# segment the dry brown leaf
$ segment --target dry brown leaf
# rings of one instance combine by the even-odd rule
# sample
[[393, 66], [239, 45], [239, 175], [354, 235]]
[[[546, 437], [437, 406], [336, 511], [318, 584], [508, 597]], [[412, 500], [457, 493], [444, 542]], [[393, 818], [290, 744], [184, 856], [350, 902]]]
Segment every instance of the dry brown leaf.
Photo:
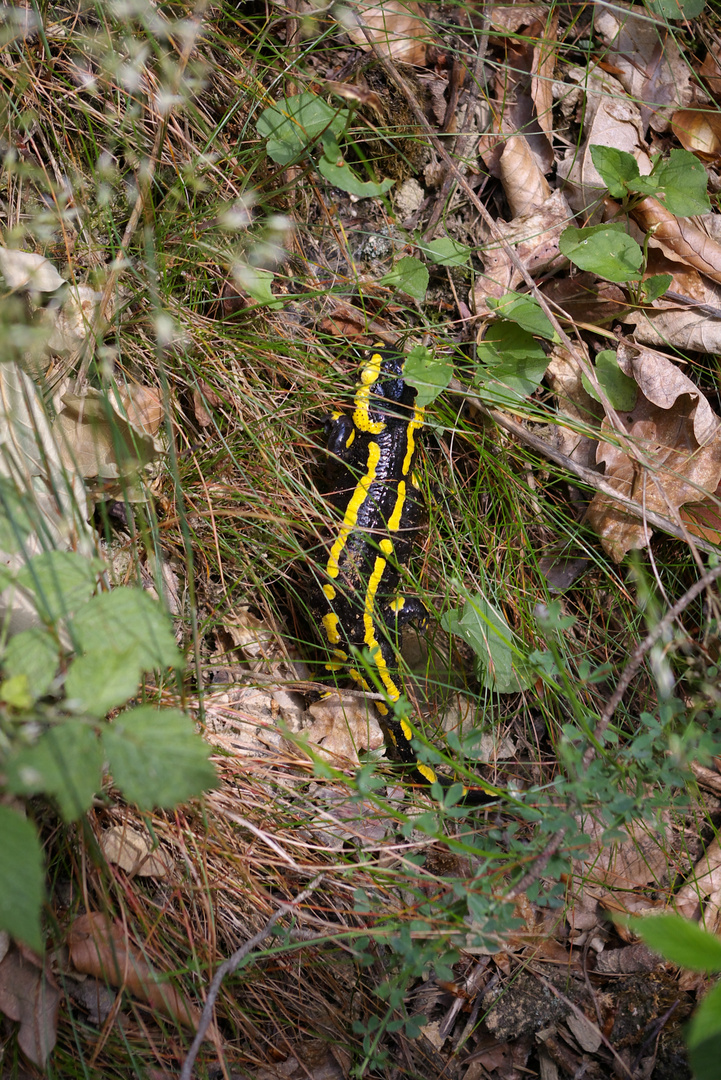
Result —
[[649, 234], [650, 246], [660, 248], [668, 259], [685, 262], [714, 281], [721, 282], [721, 244], [699, 225], [696, 220], [690, 218], [680, 219], [672, 214], [657, 200], [647, 196], [631, 210], [631, 216], [642, 229]]
[[18, 1042], [24, 1054], [39, 1067], [43, 1069], [56, 1043], [58, 1014], [61, 994], [53, 978], [40, 967], [21, 955], [16, 949], [11, 949], [0, 964], [0, 1012], [10, 1019], [19, 1023]]
[[539, 208], [550, 196], [551, 190], [525, 137], [521, 135], [511, 135], [503, 147], [500, 159], [500, 176], [509, 206], [514, 219]]
[[[560, 411], [576, 426], [598, 427], [604, 411], [602, 407], [585, 389], [579, 364], [562, 347], [554, 346], [551, 351], [546, 377], [557, 398]], [[552, 427], [551, 434], [557, 449], [578, 463], [587, 467], [594, 467], [596, 462], [597, 439], [588, 436], [564, 423]]]
[[699, 77], [704, 83], [712, 94], [717, 96], [721, 94], [721, 59], [719, 58], [721, 49], [717, 43], [712, 43], [698, 71]]
[[306, 728], [304, 733], [316, 753], [332, 761], [342, 760], [357, 763], [360, 750], [376, 750], [384, 744], [384, 737], [373, 711], [361, 695], [339, 695], [334, 693], [323, 698], [309, 707], [308, 711], [312, 718], [312, 723]]
[[597, 67], [592, 69], [572, 68], [567, 72], [567, 78], [585, 88], [583, 121], [584, 144], [580, 151], [573, 149], [558, 164], [558, 175], [565, 183], [564, 189], [570, 205], [576, 213], [582, 213], [596, 204], [603, 198], [607, 189], [591, 158], [590, 147], [594, 145], [608, 146], [630, 153], [637, 161], [640, 173], [644, 175], [651, 171], [652, 163], [647, 152], [639, 108], [625, 93], [619, 81]]
[[686, 150], [697, 154], [705, 160], [717, 158], [721, 152], [721, 117], [716, 109], [696, 109], [676, 110], [671, 119], [671, 125], [674, 134]]
[[110, 394], [89, 388], [83, 395], [67, 393], [62, 396], [62, 409], [53, 425], [53, 432], [61, 448], [66, 468], [83, 476], [105, 481], [131, 475], [154, 459], [160, 451], [151, 436], [141, 427], [134, 424], [130, 416], [124, 415], [124, 407]]
[[594, 839], [583, 859], [576, 861], [585, 881], [604, 885], [608, 887], [629, 890], [661, 879], [667, 870], [668, 862], [668, 846], [667, 837], [670, 827], [666, 821], [664, 826], [665, 831], [657, 832], [642, 823], [629, 823], [624, 828], [630, 839], [607, 846], [603, 846], [602, 835], [605, 828], [594, 819], [584, 819], [580, 824], [584, 831]]
[[412, 0], [386, 0], [382, 3], [373, 3], [366, 0], [356, 0], [345, 5], [351, 16], [348, 22], [344, 21], [345, 30], [355, 45], [366, 51], [371, 48], [362, 27], [367, 29], [373, 42], [381, 53], [395, 61], [420, 66], [425, 66], [429, 30], [420, 5]]
[[103, 980], [113, 986], [126, 989], [135, 997], [146, 1002], [154, 1009], [185, 1027], [197, 1030], [200, 1018], [200, 1012], [167, 982], [159, 982], [160, 976], [144, 958], [139, 949], [130, 943], [123, 925], [100, 912], [94, 912], [78, 917], [69, 929], [68, 942], [71, 963], [77, 971]]
[[[606, 442], [599, 443], [597, 461], [605, 464], [606, 480], [622, 494], [660, 514], [672, 517], [683, 504], [701, 502], [718, 487], [721, 476], [721, 429], [719, 419], [697, 387], [663, 354], [647, 350], [634, 351], [622, 346], [618, 351], [619, 366], [640, 388], [634, 409], [619, 416], [624, 428], [650, 466], [650, 471], [643, 468], [619, 446]], [[588, 509], [587, 518], [599, 534], [605, 550], [618, 562], [629, 549], [645, 547], [652, 533], [647, 525], [621, 512], [607, 496], [597, 493]], [[613, 431], [605, 419], [601, 430]]]
[[[649, 257], [644, 277], [660, 274], [670, 274], [672, 279], [668, 293], [654, 302], [652, 306], [626, 312], [622, 321], [635, 325], [634, 339], [637, 343], [658, 347], [671, 345], [682, 351], [691, 350], [712, 353], [721, 351], [721, 284], [711, 280], [692, 267], [666, 258], [661, 250], [649, 248]], [[674, 294], [688, 301], [684, 304]]]
[[506, 31], [510, 34], [516, 34], [522, 28], [531, 26], [536, 23], [544, 23], [548, 17], [548, 5], [544, 3], [520, 3], [489, 5], [487, 15], [490, 29]]
[[[548, 173], [554, 166], [554, 157], [550, 141], [537, 118], [535, 102], [531, 92], [533, 76], [538, 74], [537, 66], [542, 56], [547, 68], [552, 59], [536, 43], [543, 35], [548, 16], [545, 10], [541, 18], [529, 24], [521, 37], [504, 36], [502, 42], [505, 53], [504, 61], [497, 65], [494, 82], [495, 96], [498, 103], [492, 115], [491, 138], [482, 138], [479, 143], [479, 150], [489, 168], [493, 165], [496, 152], [493, 147], [493, 135], [513, 136], [520, 132], [525, 138], [542, 174]], [[551, 99], [552, 83], [550, 79], [544, 93], [543, 105], [546, 110], [544, 118], [548, 124], [547, 106]]]
[[704, 918], [711, 921], [716, 919], [721, 908], [721, 848], [718, 839], [713, 839], [704, 854], [694, 866], [690, 879], [674, 897], [674, 906], [678, 913], [687, 918], [696, 918], [702, 905]]
[[126, 413], [128, 421], [133, 428], [154, 437], [158, 432], [163, 421], [164, 411], [161, 392], [155, 388], [139, 384], [131, 384], [120, 392], [120, 398]]
[[539, 126], [546, 135], [550, 146], [554, 132], [554, 126], [552, 113], [553, 101], [553, 78], [557, 53], [558, 8], [547, 14], [542, 36], [535, 40], [532, 63], [531, 94]]
[[[559, 236], [573, 217], [563, 194], [554, 190], [544, 204], [537, 209], [508, 223], [500, 221], [496, 223], [499, 232], [511, 246], [515, 247], [518, 257], [532, 275], [559, 268], [567, 261], [559, 254]], [[486, 275], [479, 278], [470, 297], [470, 301], [477, 315], [489, 314], [489, 310], [485, 302], [487, 297], [500, 298], [517, 287], [523, 276], [513, 265], [499, 241], [494, 239], [487, 242], [481, 250]]]
[[647, 10], [616, 0], [613, 5], [598, 4], [595, 9], [594, 30], [609, 48], [605, 59], [616, 67], [620, 81], [630, 98], [640, 103], [643, 124], [660, 133], [668, 131], [670, 113], [688, 105], [693, 97], [690, 66], [680, 52], [673, 35], [661, 20], [656, 20]]
[[169, 868], [166, 854], [159, 849], [153, 854], [150, 838], [126, 824], [111, 827], [102, 834], [100, 846], [108, 862], [117, 864], [128, 873], [143, 877], [148, 876], [161, 879], [168, 876]]

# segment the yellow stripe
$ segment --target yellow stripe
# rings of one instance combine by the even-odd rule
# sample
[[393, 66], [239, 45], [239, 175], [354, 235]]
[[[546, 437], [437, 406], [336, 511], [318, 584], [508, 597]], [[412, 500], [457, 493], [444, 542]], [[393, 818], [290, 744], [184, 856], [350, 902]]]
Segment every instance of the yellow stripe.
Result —
[[365, 500], [368, 491], [375, 478], [376, 470], [381, 454], [380, 447], [377, 442], [371, 441], [368, 447], [367, 472], [359, 481], [345, 511], [343, 522], [336, 539], [331, 549], [326, 567], [326, 571], [331, 578], [336, 578], [339, 573], [339, 559], [350, 535], [356, 526], [358, 513]]
[[389, 609], [395, 613], [397, 613], [401, 611], [405, 605], [406, 600], [405, 596], [400, 595], [395, 597], [388, 605]]
[[340, 635], [338, 631], [338, 624], [339, 618], [337, 614], [333, 613], [327, 613], [322, 620], [322, 624], [325, 630], [328, 640], [332, 644], [336, 644], [340, 642]]
[[415, 407], [413, 420], [409, 423], [407, 431], [407, 443], [406, 454], [402, 466], [402, 475], [407, 475], [410, 469], [415, 448], [414, 432], [423, 426], [424, 408]]
[[379, 380], [383, 355], [379, 353], [374, 353], [365, 367], [361, 370], [360, 383], [355, 396], [355, 407], [353, 415], [353, 422], [356, 428], [365, 433], [374, 434], [379, 434], [385, 430], [386, 424], [382, 420], [374, 421], [370, 419], [368, 406], [371, 387]]
[[386, 555], [391, 555], [393, 552], [393, 542], [389, 539], [385, 538], [379, 542], [379, 546], [380, 550]]
[[382, 682], [390, 699], [395, 702], [401, 696], [401, 692], [394, 682], [389, 672], [379, 644], [376, 638], [373, 614], [375, 598], [383, 573], [387, 564], [385, 559], [379, 556], [375, 560], [373, 571], [369, 580], [365, 598], [363, 619], [364, 623], [364, 642], [368, 646]]
[[336, 596], [336, 591], [333, 585], [329, 583], [325, 583], [322, 588], [322, 591], [327, 599], [331, 602]]
[[397, 531], [400, 527], [402, 512], [406, 496], [406, 486], [405, 481], [399, 481], [397, 487], [397, 496], [395, 505], [392, 513], [387, 525], [389, 531]]

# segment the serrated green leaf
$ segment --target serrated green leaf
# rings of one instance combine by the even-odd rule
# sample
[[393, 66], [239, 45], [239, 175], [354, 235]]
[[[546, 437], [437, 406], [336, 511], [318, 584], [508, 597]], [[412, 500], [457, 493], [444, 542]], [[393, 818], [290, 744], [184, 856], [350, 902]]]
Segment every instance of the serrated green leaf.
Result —
[[721, 939], [704, 930], [696, 923], [674, 914], [628, 918], [628, 925], [651, 949], [673, 963], [691, 970], [709, 973], [721, 972]]
[[422, 346], [416, 346], [409, 352], [404, 365], [404, 380], [416, 388], [417, 394], [415, 403], [417, 407], [423, 408], [432, 402], [449, 384], [453, 374], [453, 364], [446, 358], [435, 357], [430, 350]]
[[640, 174], [637, 161], [632, 154], [612, 147], [601, 145], [592, 145], [590, 149], [592, 161], [608, 190], [610, 195], [614, 198], [623, 198], [627, 195], [629, 181], [639, 178]]
[[390, 285], [405, 293], [420, 303], [425, 297], [429, 281], [429, 274], [425, 265], [417, 259], [409, 256], [400, 259], [394, 264], [393, 269], [380, 279], [380, 285]]
[[31, 795], [42, 794], [56, 798], [63, 819], [67, 822], [76, 820], [91, 807], [93, 796], [101, 789], [103, 755], [99, 740], [94, 730], [81, 721], [68, 720], [44, 733], [33, 746], [23, 747], [7, 760], [5, 767], [8, 789], [17, 795]]
[[5, 930], [13, 937], [24, 942], [39, 954], [44, 950], [40, 922], [40, 911], [44, 896], [44, 870], [42, 850], [34, 826], [14, 811], [5, 806], [0, 806], [0, 896], [0, 928]]
[[142, 662], [143, 650], [134, 645], [125, 650], [94, 650], [78, 657], [71, 663], [65, 682], [65, 689], [69, 706], [88, 713], [95, 717], [104, 717], [111, 709], [125, 704], [136, 692], [143, 672], [154, 665]]
[[449, 237], [444, 237], [428, 242], [420, 242], [417, 247], [433, 264], [453, 267], [467, 264], [471, 253], [471, 248]]
[[[606, 395], [611, 406], [617, 411], [629, 411], [633, 409], [638, 395], [638, 386], [635, 381], [623, 373], [618, 364], [616, 352], [612, 350], [603, 350], [597, 354], [594, 368], [599, 383]], [[596, 400], [600, 402], [600, 398], [591, 382], [582, 373], [582, 383], [587, 392]]]
[[325, 143], [324, 153], [318, 163], [318, 170], [330, 183], [344, 191], [359, 198], [377, 197], [383, 195], [394, 185], [395, 181], [390, 179], [385, 179], [380, 182], [368, 181], [362, 181], [353, 171], [345, 161], [337, 145], [332, 141]]
[[337, 136], [345, 129], [349, 112], [345, 109], [336, 110], [309, 91], [302, 94], [280, 99], [277, 104], [264, 110], [258, 119], [256, 128], [260, 137], [267, 139], [267, 153], [278, 165], [285, 166], [297, 159], [308, 146], [320, 137], [322, 133], [329, 131]]
[[721, 1058], [721, 984], [716, 984], [701, 1002], [691, 1020], [687, 1033], [689, 1056], [689, 1063], [693, 1071], [695, 1080], [717, 1080], [719, 1073], [719, 1062]]
[[565, 229], [559, 240], [559, 249], [572, 263], [581, 269], [589, 271], [614, 282], [625, 282], [636, 278], [643, 263], [643, 252], [637, 243], [624, 230], [622, 226], [610, 225], [599, 225], [578, 229], [572, 226]]
[[549, 360], [541, 346], [529, 332], [512, 322], [502, 320], [489, 327], [477, 350], [478, 366], [475, 377], [480, 396], [489, 403], [513, 406], [534, 392], [544, 376]]
[[142, 809], [157, 807], [170, 808], [200, 794], [217, 784], [216, 772], [208, 759], [208, 748], [196, 733], [190, 718], [175, 710], [157, 710], [147, 705], [123, 713], [103, 731], [102, 739], [115, 783], [126, 798]]
[[693, 153], [682, 149], [673, 149], [668, 158], [656, 167], [653, 174], [657, 187], [657, 196], [671, 213], [679, 217], [705, 214], [710, 211], [711, 206], [707, 191], [708, 177], [704, 166]]
[[92, 598], [73, 618], [72, 627], [81, 651], [85, 653], [112, 651], [119, 654], [135, 650], [138, 664], [143, 671], [159, 668], [182, 666], [183, 660], [177, 648], [169, 619], [159, 602], [139, 588], [121, 587]]
[[27, 675], [29, 691], [34, 701], [45, 695], [52, 683], [58, 666], [59, 650], [57, 642], [49, 632], [38, 626], [16, 634], [9, 640], [2, 658], [2, 666], [7, 676]]
[[533, 335], [537, 335], [554, 342], [558, 341], [558, 336], [537, 300], [533, 296], [511, 292], [498, 299], [488, 297], [486, 301], [489, 307], [505, 319], [514, 322], [524, 330]]
[[522, 654], [514, 642], [514, 635], [501, 613], [480, 594], [475, 594], [466, 601], [461, 612], [452, 609], [442, 617], [442, 628], [461, 637], [473, 650], [477, 656], [483, 685], [500, 693], [514, 693], [531, 685], [532, 679], [524, 670], [525, 666]]
[[99, 574], [105, 568], [102, 561], [84, 556], [72, 551], [55, 550], [34, 555], [17, 574], [17, 582], [33, 594], [38, 613], [43, 617], [53, 622], [70, 614], [86, 602], [96, 589]]

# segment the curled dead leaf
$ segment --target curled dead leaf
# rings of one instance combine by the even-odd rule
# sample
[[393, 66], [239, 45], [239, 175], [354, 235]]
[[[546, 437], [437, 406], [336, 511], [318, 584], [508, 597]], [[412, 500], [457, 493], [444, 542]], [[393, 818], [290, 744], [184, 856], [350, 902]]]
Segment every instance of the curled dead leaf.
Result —
[[521, 135], [511, 135], [505, 143], [500, 159], [500, 171], [502, 184], [514, 219], [541, 207], [550, 196], [551, 190], [526, 139]]
[[0, 964], [0, 1012], [11, 1020], [19, 1023], [18, 1042], [24, 1054], [38, 1067], [44, 1068], [56, 1042], [58, 1013], [61, 995], [54, 978], [39, 965], [23, 955], [16, 949], [11, 949]]
[[101, 979], [115, 987], [127, 989], [133, 996], [147, 1003], [154, 1009], [183, 1026], [197, 1031], [201, 1013], [167, 982], [161, 982], [161, 976], [145, 959], [140, 950], [129, 942], [126, 930], [121, 923], [100, 912], [92, 912], [78, 917], [71, 926], [68, 938], [70, 961], [77, 971]]
[[305, 729], [304, 734], [312, 746], [314, 752], [336, 764], [347, 762], [358, 763], [360, 750], [376, 750], [384, 744], [384, 737], [373, 711], [362, 696], [354, 694], [340, 695], [333, 693], [312, 704], [308, 710], [313, 722]]
[[695, 219], [687, 218], [676, 218], [657, 200], [647, 196], [631, 210], [631, 216], [642, 229], [649, 234], [650, 245], [661, 249], [668, 259], [686, 262], [713, 281], [721, 282], [721, 244], [700, 226]]
[[346, 12], [351, 14], [349, 20], [344, 19], [345, 29], [354, 44], [364, 50], [371, 49], [364, 27], [380, 53], [398, 62], [421, 66], [426, 63], [426, 47], [429, 37], [428, 25], [419, 4], [412, 0], [386, 0], [382, 3], [374, 3], [367, 0], [356, 0], [346, 5]]
[[[605, 465], [606, 478], [621, 494], [634, 499], [652, 511], [674, 518], [681, 505], [701, 502], [716, 490], [721, 480], [721, 423], [704, 396], [684, 373], [661, 353], [620, 347], [618, 353], [619, 367], [637, 382], [639, 391], [634, 409], [619, 416], [626, 433], [633, 441], [649, 468], [644, 467], [620, 445], [606, 441], [599, 442], [597, 461]], [[606, 551], [618, 562], [629, 549], [645, 547], [652, 533], [647, 525], [627, 516], [605, 495], [598, 493], [588, 507], [587, 518], [599, 535]], [[601, 432], [612, 433], [612, 426], [604, 419]]]
[[671, 125], [674, 134], [685, 149], [698, 155], [706, 160], [718, 157], [721, 152], [721, 117], [716, 109], [685, 109], [676, 111], [671, 118]]

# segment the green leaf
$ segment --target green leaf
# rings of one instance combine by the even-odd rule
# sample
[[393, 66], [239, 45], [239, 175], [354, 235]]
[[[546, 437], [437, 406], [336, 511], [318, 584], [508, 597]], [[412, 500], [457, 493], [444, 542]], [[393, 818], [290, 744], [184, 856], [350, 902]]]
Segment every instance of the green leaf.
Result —
[[67, 822], [76, 820], [91, 807], [93, 796], [101, 789], [103, 755], [99, 740], [94, 730], [80, 720], [68, 720], [45, 732], [33, 746], [23, 747], [6, 761], [7, 786], [10, 791], [20, 795], [42, 794], [56, 797], [62, 818]]
[[696, 923], [673, 914], [644, 917], [635, 917], [628, 919], [628, 925], [651, 949], [673, 963], [691, 970], [708, 973], [721, 972], [721, 940], [715, 935], [704, 930]]
[[121, 654], [134, 650], [137, 664], [143, 672], [154, 668], [179, 667], [184, 663], [177, 648], [169, 619], [161, 605], [140, 588], [120, 587], [92, 598], [73, 618], [72, 627], [81, 651], [86, 653]]
[[643, 280], [640, 285], [642, 298], [647, 303], [651, 303], [666, 293], [672, 283], [673, 279], [672, 274], [653, 275]]
[[477, 355], [479, 364], [476, 375], [480, 396], [490, 403], [513, 406], [534, 392], [544, 376], [549, 360], [541, 346], [528, 331], [514, 323], [503, 320], [488, 327], [484, 340], [478, 346]]
[[601, 145], [592, 145], [590, 149], [592, 161], [608, 190], [610, 195], [614, 198], [624, 198], [628, 193], [628, 182], [640, 177], [639, 168], [636, 160], [632, 154], [612, 147]]
[[334, 110], [327, 103], [310, 92], [304, 92], [299, 95], [280, 99], [277, 104], [264, 110], [258, 119], [256, 126], [259, 136], [267, 139], [267, 153], [278, 165], [285, 166], [296, 160], [309, 145], [327, 131], [339, 136], [347, 124], [348, 113], [346, 109]]
[[471, 252], [471, 248], [449, 237], [445, 237], [418, 244], [419, 250], [434, 264], [445, 266], [460, 266], [468, 263]]
[[44, 870], [42, 850], [35, 830], [31, 823], [6, 806], [0, 806], [0, 899], [0, 928], [5, 930], [13, 937], [26, 943], [37, 953], [43, 953], [43, 944], [40, 922], [40, 911], [44, 896]]
[[33, 556], [17, 574], [17, 582], [33, 593], [38, 613], [44, 618], [53, 622], [70, 614], [88, 600], [96, 589], [98, 577], [105, 564], [100, 560], [86, 557], [71, 551], [53, 550]]
[[575, 265], [581, 269], [589, 271], [614, 282], [624, 282], [638, 277], [638, 273], [643, 261], [643, 252], [637, 243], [619, 225], [600, 225], [577, 229], [572, 226], [565, 229], [559, 240], [560, 251]]
[[0, 685], [0, 700], [10, 707], [22, 712], [30, 709], [34, 701], [30, 688], [30, 683], [27, 675], [23, 673], [4, 680]]
[[696, 19], [704, 9], [706, 0], [646, 0], [648, 8], [655, 15], [671, 20], [683, 20]]
[[705, 168], [692, 152], [681, 149], [672, 149], [669, 158], [656, 167], [653, 174], [657, 187], [657, 196], [672, 214], [681, 217], [709, 213], [711, 206], [707, 191], [708, 178]]
[[135, 645], [123, 650], [94, 650], [76, 658], [70, 665], [65, 683], [68, 706], [86, 712], [95, 717], [104, 717], [110, 709], [123, 705], [136, 693], [143, 671], [153, 665], [142, 662], [142, 652]]
[[537, 300], [533, 296], [511, 292], [498, 299], [489, 297], [486, 301], [488, 306], [506, 319], [512, 321], [532, 335], [537, 335], [554, 342], [559, 341], [558, 336]]
[[429, 404], [449, 385], [453, 372], [453, 364], [448, 359], [434, 356], [431, 351], [423, 346], [416, 346], [409, 352], [404, 365], [404, 380], [417, 389], [415, 405], [421, 409]]
[[691, 1020], [687, 1033], [687, 1039], [689, 1054], [689, 1062], [696, 1080], [717, 1080], [719, 1073], [719, 1062], [721, 1058], [721, 984], [716, 984], [699, 1005]]
[[256, 303], [277, 310], [283, 308], [283, 301], [275, 297], [272, 291], [272, 285], [275, 275], [270, 271], [252, 266], [246, 263], [238, 263], [233, 268], [233, 277], [237, 284], [247, 292]]
[[58, 644], [52, 635], [45, 629], [35, 627], [16, 634], [9, 640], [2, 658], [2, 666], [8, 676], [26, 675], [28, 680], [28, 688], [33, 700], [39, 699], [46, 693], [53, 681], [58, 666], [59, 654]]
[[330, 183], [344, 191], [359, 198], [377, 197], [384, 194], [394, 185], [395, 181], [390, 179], [385, 179], [378, 183], [371, 181], [362, 181], [346, 163], [336, 142], [332, 139], [324, 139], [324, 153], [318, 163], [318, 170]]
[[442, 625], [444, 629], [461, 637], [474, 651], [478, 658], [483, 686], [501, 693], [514, 693], [531, 685], [533, 679], [525, 672], [525, 664], [518, 648], [513, 643], [514, 635], [501, 613], [479, 593], [468, 598], [461, 615], [457, 610], [448, 611], [442, 618]]
[[[612, 350], [603, 350], [597, 354], [594, 368], [599, 383], [606, 395], [611, 406], [617, 411], [630, 411], [634, 407], [638, 393], [638, 387], [635, 381], [623, 373], [618, 364], [616, 351]], [[591, 383], [586, 376], [582, 374], [582, 383], [587, 392], [596, 400], [600, 402], [600, 397]]]
[[209, 750], [195, 732], [191, 719], [177, 710], [157, 710], [147, 705], [120, 714], [103, 732], [102, 739], [115, 783], [126, 798], [142, 809], [157, 807], [170, 808], [200, 794], [217, 783], [216, 773], [208, 758]]
[[425, 265], [414, 257], [409, 256], [399, 259], [392, 270], [380, 279], [380, 285], [390, 285], [405, 293], [420, 303], [425, 297], [429, 281], [429, 274]]

